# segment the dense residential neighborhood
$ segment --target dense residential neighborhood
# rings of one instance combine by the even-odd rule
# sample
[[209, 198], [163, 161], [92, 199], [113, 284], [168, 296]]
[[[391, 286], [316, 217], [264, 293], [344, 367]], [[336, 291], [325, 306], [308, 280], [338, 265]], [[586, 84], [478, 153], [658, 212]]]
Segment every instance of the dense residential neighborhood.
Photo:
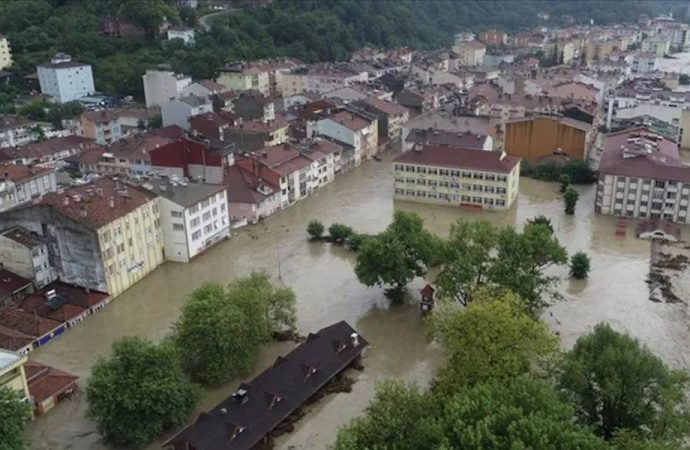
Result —
[[[690, 5], [685, 2], [484, 2], [237, 0], [118, 0], [111, 2], [20, 0], [0, 5], [0, 415], [13, 421], [0, 429], [0, 449], [161, 448], [179, 450], [283, 448], [478, 448], [684, 448], [690, 435], [687, 311], [690, 287]], [[608, 412], [606, 393], [622, 406]], [[95, 41], [80, 40], [82, 24]]]

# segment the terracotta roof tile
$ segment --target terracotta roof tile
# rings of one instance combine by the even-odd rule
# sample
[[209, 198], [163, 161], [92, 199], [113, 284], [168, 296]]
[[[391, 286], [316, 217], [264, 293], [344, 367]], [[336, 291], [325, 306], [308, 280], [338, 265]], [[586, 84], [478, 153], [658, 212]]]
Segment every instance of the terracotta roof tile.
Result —
[[424, 146], [420, 151], [411, 151], [401, 154], [394, 159], [395, 162], [402, 163], [422, 165], [429, 165], [445, 167], [471, 169], [502, 173], [509, 173], [520, 162], [520, 158], [506, 155], [500, 152], [457, 148], [453, 147], [435, 146]]

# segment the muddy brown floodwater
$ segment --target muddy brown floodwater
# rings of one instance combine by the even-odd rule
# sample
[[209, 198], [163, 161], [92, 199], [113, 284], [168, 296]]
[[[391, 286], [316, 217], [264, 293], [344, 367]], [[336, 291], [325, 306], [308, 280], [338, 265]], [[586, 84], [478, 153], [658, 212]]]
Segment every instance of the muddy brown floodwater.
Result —
[[[365, 371], [352, 373], [356, 380], [352, 393], [330, 395], [310, 407], [308, 413], [296, 426], [295, 432], [278, 438], [276, 448], [323, 449], [333, 442], [337, 429], [364, 411], [379, 380], [394, 378], [427, 384], [443, 358], [439, 349], [425, 340], [423, 327], [416, 305], [389, 306], [380, 289], [361, 286], [353, 273], [353, 254], [339, 247], [306, 242], [305, 226], [314, 217], [326, 223], [343, 222], [362, 232], [375, 233], [387, 227], [395, 208], [420, 213], [430, 231], [446, 236], [450, 224], [461, 217], [471, 220], [485, 218], [497, 224], [522, 226], [527, 219], [541, 213], [552, 219], [556, 234], [569, 251], [585, 250], [592, 258], [592, 271], [588, 280], [572, 281], [567, 276], [567, 268], [558, 269], [565, 299], [544, 313], [544, 318], [562, 337], [564, 346], [570, 347], [576, 338], [603, 320], [637, 337], [676, 367], [688, 367], [690, 353], [687, 308], [684, 304], [667, 305], [649, 302], [646, 281], [651, 246], [634, 237], [635, 222], [631, 220], [625, 237], [614, 236], [617, 219], [593, 214], [594, 186], [578, 187], [581, 195], [575, 216], [565, 216], [556, 185], [522, 178], [518, 203], [505, 213], [483, 213], [444, 207], [392, 201], [392, 176], [389, 156], [382, 162], [368, 162], [303, 201], [267, 219], [263, 224], [237, 231], [230, 240], [219, 245], [190, 264], [167, 263], [118, 298], [105, 309], [50, 344], [31, 353], [35, 359], [79, 375], [82, 389], [95, 360], [108, 355], [113, 341], [130, 334], [158, 340], [168, 333], [187, 295], [205, 281], [224, 282], [258, 269], [265, 269], [277, 280], [280, 271], [283, 283], [297, 291], [298, 328], [302, 334], [345, 319], [372, 343], [364, 361]], [[28, 424], [27, 433], [34, 449], [107, 449], [95, 428], [95, 424], [84, 417], [84, 395], [66, 401], [48, 414]], [[238, 380], [206, 393], [198, 410], [206, 410], [231, 393]], [[262, 353], [257, 372], [268, 366], [276, 356], [289, 350], [289, 343], [270, 344]], [[415, 297], [424, 280], [416, 280], [409, 289]], [[683, 228], [684, 237], [690, 236], [689, 228]], [[160, 448], [160, 440], [149, 447]]]

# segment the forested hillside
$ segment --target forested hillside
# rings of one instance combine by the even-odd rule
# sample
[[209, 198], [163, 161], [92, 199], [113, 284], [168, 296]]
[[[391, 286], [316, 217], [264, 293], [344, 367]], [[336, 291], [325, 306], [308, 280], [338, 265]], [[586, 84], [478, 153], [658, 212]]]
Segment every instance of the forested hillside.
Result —
[[[651, 15], [672, 10], [684, 15], [685, 2], [615, 1], [533, 1], [369, 0], [276, 0], [268, 7], [232, 12], [212, 19], [210, 32], [197, 32], [197, 45], [193, 48], [155, 38], [158, 26], [163, 20], [195, 26], [202, 11], [178, 10], [167, 0], [60, 0], [15, 0], [0, 2], [0, 31], [10, 39], [16, 63], [12, 70], [21, 76], [34, 72], [36, 64], [45, 61], [56, 51], [64, 51], [94, 66], [97, 89], [106, 93], [142, 96], [141, 76], [145, 69], [164, 63], [198, 78], [213, 76], [217, 68], [228, 61], [286, 55], [297, 57], [309, 62], [346, 59], [351, 51], [364, 45], [385, 47], [406, 46], [421, 49], [437, 48], [451, 43], [455, 32], [465, 29], [479, 30], [493, 25], [510, 31], [537, 26], [557, 24], [566, 13], [579, 22], [605, 23], [636, 20], [641, 12]], [[134, 23], [146, 30], [146, 36], [138, 39], [115, 38], [103, 36], [102, 25], [105, 17], [114, 17]], [[0, 93], [0, 106], [21, 89], [21, 77], [15, 77], [14, 84]], [[551, 20], [544, 22], [537, 19], [537, 12], [550, 12]]]

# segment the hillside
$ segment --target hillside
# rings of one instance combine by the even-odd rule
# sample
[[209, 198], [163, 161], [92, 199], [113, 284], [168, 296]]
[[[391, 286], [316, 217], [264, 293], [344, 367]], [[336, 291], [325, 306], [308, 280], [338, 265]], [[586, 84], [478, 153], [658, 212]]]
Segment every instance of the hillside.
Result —
[[[652, 15], [662, 12], [675, 11], [683, 16], [686, 2], [612, 1], [453, 1], [449, 0], [427, 1], [400, 0], [392, 1], [368, 0], [276, 0], [268, 7], [240, 11], [214, 18], [210, 32], [199, 32], [195, 48], [187, 48], [180, 44], [156, 39], [157, 29], [164, 17], [174, 23], [196, 25], [200, 12], [177, 9], [165, 0], [121, 0], [99, 1], [73, 0], [20, 0], [0, 3], [0, 29], [10, 39], [16, 64], [11, 69], [18, 74], [11, 86], [0, 91], [0, 108], [23, 89], [21, 77], [34, 71], [37, 63], [45, 61], [55, 52], [64, 51], [83, 61], [93, 64], [97, 89], [110, 94], [142, 96], [141, 76], [147, 68], [163, 63], [197, 78], [212, 77], [218, 67], [228, 61], [285, 55], [298, 57], [308, 62], [346, 59], [351, 51], [364, 45], [385, 47], [406, 46], [418, 49], [430, 49], [450, 45], [455, 32], [465, 29], [479, 30], [494, 26], [511, 31], [538, 25], [558, 25], [564, 13], [570, 15], [578, 22], [605, 23], [636, 20], [641, 13]], [[145, 30], [145, 36], [135, 39], [108, 37], [103, 35], [103, 22], [108, 17], [129, 21]], [[542, 11], [550, 13], [552, 20], [540, 23], [536, 14]]]

